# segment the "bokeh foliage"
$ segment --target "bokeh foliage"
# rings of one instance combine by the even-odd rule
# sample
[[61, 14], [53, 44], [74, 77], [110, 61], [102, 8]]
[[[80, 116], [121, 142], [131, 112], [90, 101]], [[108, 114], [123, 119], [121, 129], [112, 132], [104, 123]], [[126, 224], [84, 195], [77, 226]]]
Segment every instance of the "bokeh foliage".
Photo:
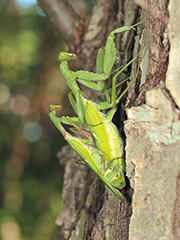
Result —
[[[46, 106], [51, 103], [61, 103], [63, 95], [66, 90], [66, 85], [63, 81], [58, 69], [57, 57], [58, 51], [64, 49], [65, 45], [61, 41], [60, 37], [46, 17], [43, 16], [39, 8], [35, 5], [29, 8], [24, 9], [20, 7], [13, 1], [4, 1], [1, 6], [0, 19], [1, 28], [0, 29], [0, 137], [0, 227], [0, 239], [5, 240], [20, 240], [31, 239], [35, 240], [56, 239], [58, 229], [55, 225], [55, 220], [61, 209], [62, 202], [61, 192], [63, 175], [63, 171], [56, 156], [58, 150], [65, 143], [48, 118], [48, 109]], [[37, 114], [33, 113], [44, 107], [46, 107]], [[36, 128], [33, 128], [31, 123], [35, 124]]]

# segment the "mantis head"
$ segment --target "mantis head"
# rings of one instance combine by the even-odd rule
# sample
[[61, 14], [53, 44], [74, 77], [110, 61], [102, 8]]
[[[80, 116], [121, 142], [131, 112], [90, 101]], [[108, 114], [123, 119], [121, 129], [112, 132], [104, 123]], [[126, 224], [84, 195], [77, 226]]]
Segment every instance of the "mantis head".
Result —
[[61, 105], [57, 105], [51, 104], [49, 106], [49, 110], [50, 112], [55, 111], [57, 111], [61, 109], [62, 108]]
[[74, 53], [70, 53], [62, 51], [62, 52], [59, 53], [58, 58], [58, 62], [65, 61], [75, 60], [77, 57]]

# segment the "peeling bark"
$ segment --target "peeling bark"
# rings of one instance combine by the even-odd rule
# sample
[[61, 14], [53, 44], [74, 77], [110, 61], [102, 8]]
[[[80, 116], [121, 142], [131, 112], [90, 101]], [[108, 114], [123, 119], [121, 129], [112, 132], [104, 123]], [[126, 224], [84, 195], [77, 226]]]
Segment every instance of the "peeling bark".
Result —
[[[155, 34], [156, 38], [147, 36], [150, 42], [148, 42], [149, 52], [148, 59], [151, 58], [148, 65], [149, 69], [142, 68], [142, 72], [146, 70], [146, 90], [151, 90], [145, 92], [144, 96], [145, 104], [138, 107], [133, 107], [127, 110], [128, 119], [125, 124], [125, 130], [127, 138], [126, 145], [127, 176], [129, 177], [132, 186], [134, 190], [132, 205], [133, 212], [130, 223], [129, 230], [129, 239], [138, 240], [151, 239], [176, 240], [180, 238], [180, 209], [179, 198], [180, 152], [180, 132], [179, 109], [179, 82], [180, 76], [179, 67], [180, 51], [178, 51], [180, 39], [179, 35], [180, 29], [178, 22], [180, 15], [180, 1], [170, 1], [169, 8], [170, 17], [168, 31], [165, 26], [163, 27], [161, 23], [152, 29], [154, 25], [148, 16], [149, 25], [148, 30], [150, 34], [156, 30]], [[168, 39], [168, 35], [170, 42], [170, 56], [168, 53], [169, 46]], [[159, 9], [164, 6], [158, 5]], [[168, 63], [168, 55], [169, 57], [169, 66]], [[162, 26], [163, 28], [159, 31]]]

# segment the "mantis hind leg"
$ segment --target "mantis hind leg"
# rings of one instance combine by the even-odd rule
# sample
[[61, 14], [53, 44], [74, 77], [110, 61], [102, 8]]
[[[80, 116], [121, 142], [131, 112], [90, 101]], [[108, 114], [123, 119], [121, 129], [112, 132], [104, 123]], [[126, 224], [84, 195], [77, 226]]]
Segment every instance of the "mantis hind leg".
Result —
[[112, 92], [111, 99], [112, 107], [115, 108], [116, 108], [116, 107], [120, 100], [123, 96], [129, 89], [133, 83], [136, 79], [138, 74], [139, 68], [138, 69], [137, 73], [135, 77], [130, 83], [120, 96], [116, 99], [116, 80], [119, 75], [132, 63], [135, 61], [142, 51], [143, 48], [142, 48], [137, 55], [122, 68], [115, 74], [112, 80]]

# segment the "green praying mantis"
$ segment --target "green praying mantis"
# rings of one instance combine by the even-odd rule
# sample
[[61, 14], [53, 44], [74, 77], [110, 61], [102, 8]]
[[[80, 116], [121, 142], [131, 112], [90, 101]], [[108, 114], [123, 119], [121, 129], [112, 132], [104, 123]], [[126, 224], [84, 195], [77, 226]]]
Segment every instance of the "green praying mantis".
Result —
[[[118, 198], [120, 200], [124, 203], [125, 199], [118, 189], [122, 189], [125, 185], [125, 162], [124, 157], [123, 142], [116, 127], [112, 122], [112, 119], [117, 109], [117, 105], [122, 97], [128, 90], [137, 77], [137, 74], [127, 87], [123, 93], [116, 99], [116, 78], [121, 73], [138, 57], [140, 53], [123, 67], [119, 70], [115, 70], [116, 74], [112, 77], [112, 83], [111, 98], [104, 82], [112, 75], [112, 68], [114, 65], [116, 57], [116, 49], [114, 41], [115, 35], [117, 33], [133, 29], [139, 23], [132, 26], [127, 26], [116, 29], [109, 34], [105, 47], [106, 48], [100, 48], [97, 54], [96, 65], [96, 73], [85, 71], [78, 71], [74, 72], [69, 69], [68, 62], [76, 58], [76, 55], [72, 53], [60, 52], [58, 59], [60, 63], [60, 70], [72, 92], [68, 93], [69, 100], [77, 116], [78, 117], [57, 117], [56, 114], [57, 110], [61, 109], [61, 105], [50, 105], [49, 108], [50, 112], [49, 117], [68, 143], [73, 148], [88, 167], [94, 171], [94, 172]], [[92, 89], [99, 91], [104, 90], [107, 101], [99, 103], [92, 102], [80, 89], [77, 83], [78, 82]], [[67, 132], [63, 126], [63, 123], [74, 127], [73, 131], [77, 133], [78, 132], [86, 137], [74, 136]], [[84, 123], [89, 130], [90, 134], [84, 131], [80, 128]], [[102, 110], [106, 110], [111, 109], [105, 114], [100, 111]]]

